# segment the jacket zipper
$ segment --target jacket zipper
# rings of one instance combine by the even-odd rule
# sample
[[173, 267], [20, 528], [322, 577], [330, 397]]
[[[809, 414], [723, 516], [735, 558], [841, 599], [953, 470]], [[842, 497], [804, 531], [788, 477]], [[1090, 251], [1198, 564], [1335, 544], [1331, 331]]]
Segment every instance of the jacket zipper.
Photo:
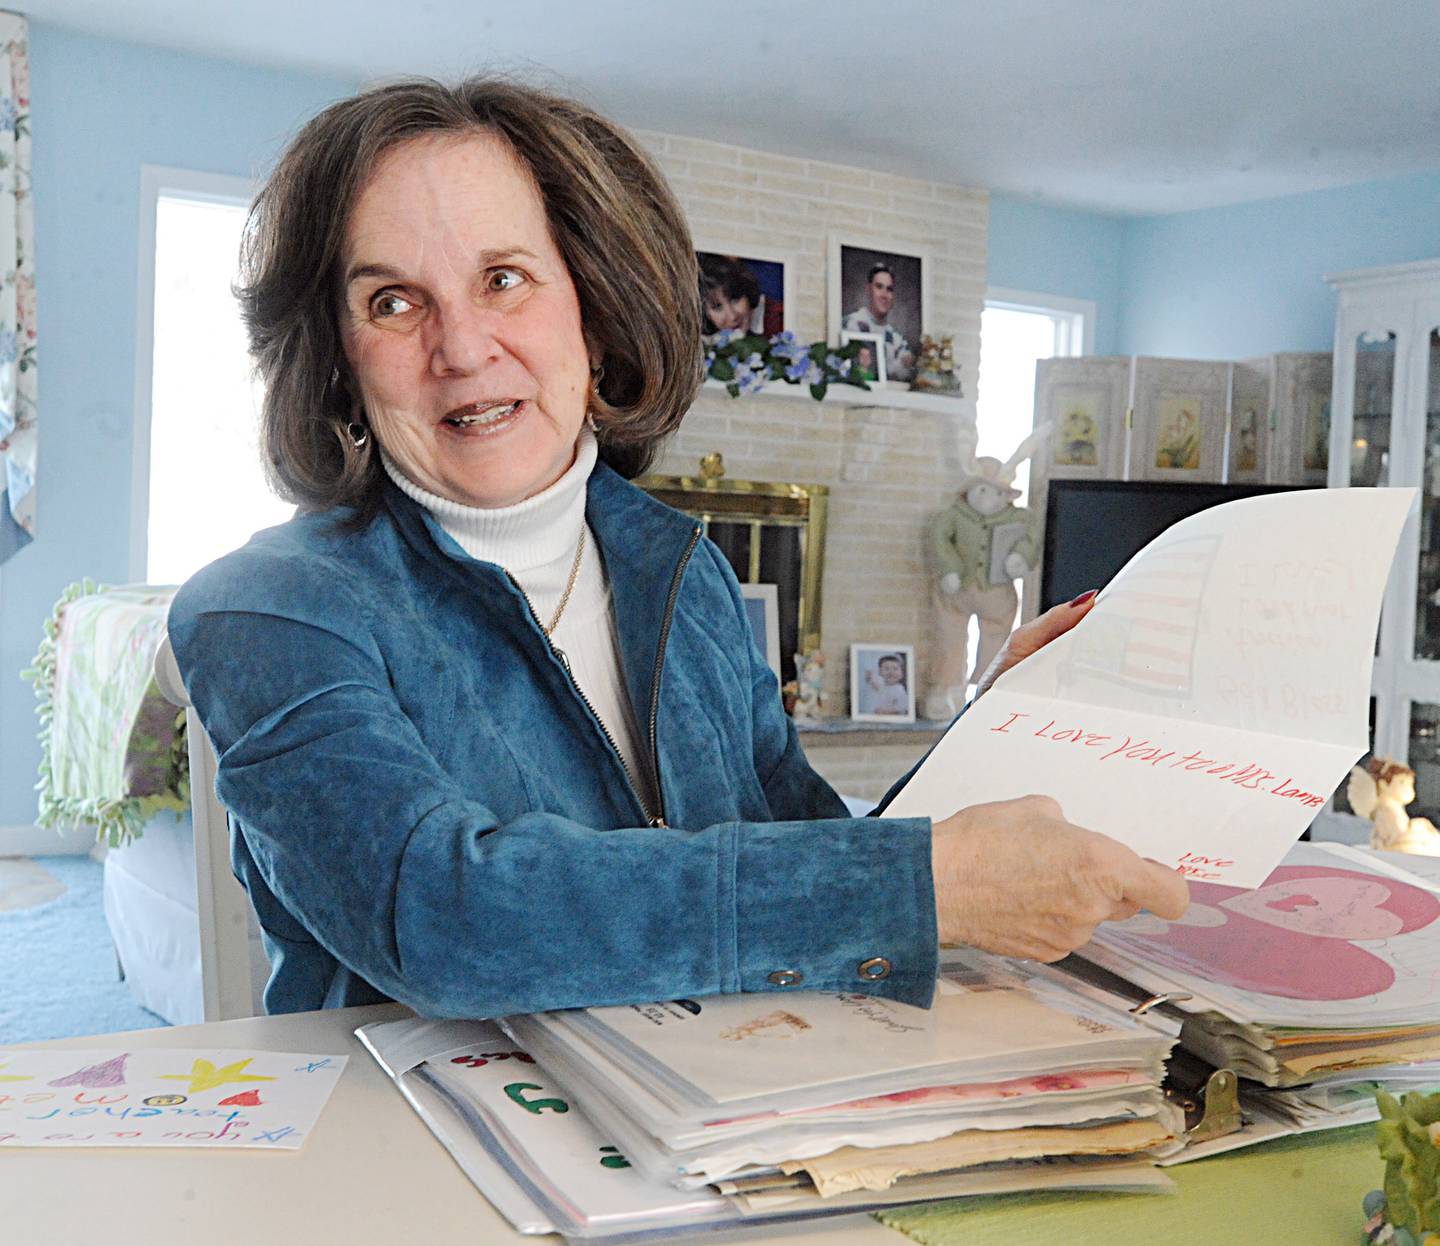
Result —
[[649, 741], [659, 812], [651, 822], [652, 826], [666, 826], [664, 797], [658, 762], [658, 713], [663, 659], [682, 577], [702, 533], [702, 528], [698, 526], [693, 529], [690, 540], [674, 574], [666, 604], [652, 678], [652, 689], [649, 722]]
[[[673, 577], [664, 615], [653, 676], [649, 726], [649, 743], [659, 811], [650, 809], [632, 772], [613, 736], [576, 680], [567, 660], [560, 662], [574, 690], [589, 711], [620, 764], [638, 804], [651, 827], [666, 827], [663, 796], [658, 763], [658, 722], [659, 684], [665, 646], [667, 641], [681, 578], [702, 532], [698, 526], [693, 532], [689, 543]], [[507, 571], [506, 575], [525, 603], [532, 619], [552, 652], [556, 655], [556, 646], [547, 635], [526, 594], [513, 575]]]

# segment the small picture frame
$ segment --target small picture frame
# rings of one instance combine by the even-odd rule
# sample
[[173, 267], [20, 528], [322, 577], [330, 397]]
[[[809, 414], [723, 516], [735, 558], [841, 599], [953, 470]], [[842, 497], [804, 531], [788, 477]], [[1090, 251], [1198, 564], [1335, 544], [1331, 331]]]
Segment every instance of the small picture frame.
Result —
[[781, 677], [781, 659], [780, 655], [778, 589], [774, 583], [741, 583], [741, 594], [757, 647], [765, 655], [769, 665], [776, 675], [778, 681]]
[[792, 257], [774, 253], [766, 253], [764, 248], [746, 248], [746, 254], [737, 254], [734, 248], [701, 245], [697, 239], [696, 260], [698, 265], [702, 308], [702, 341], [709, 341], [725, 330], [734, 335], [760, 335], [768, 338], [791, 327], [786, 308], [794, 306], [796, 265]]
[[915, 669], [913, 645], [861, 643], [850, 645], [850, 716], [853, 721], [885, 723], [912, 723], [916, 721]]
[[844, 343], [844, 334], [877, 333], [884, 342], [886, 382], [907, 384], [914, 379], [922, 335], [932, 331], [930, 264], [928, 254], [911, 244], [879, 238], [831, 235], [828, 240], [827, 317], [831, 340]]
[[852, 375], [872, 386], [882, 386], [888, 383], [885, 346], [882, 335], [875, 333], [852, 332], [841, 330], [840, 337], [840, 346], [856, 342], [863, 343], [862, 348], [852, 364]]

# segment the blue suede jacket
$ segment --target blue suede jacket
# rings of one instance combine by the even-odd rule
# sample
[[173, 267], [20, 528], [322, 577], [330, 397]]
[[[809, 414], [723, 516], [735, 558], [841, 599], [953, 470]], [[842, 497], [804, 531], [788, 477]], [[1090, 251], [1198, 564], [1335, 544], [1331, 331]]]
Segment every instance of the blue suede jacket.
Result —
[[[610, 576], [624, 675], [660, 781], [662, 809], [644, 808], [611, 740], [546, 640], [523, 594], [501, 567], [469, 558], [423, 509], [386, 482], [384, 510], [360, 532], [341, 530], [335, 513], [297, 517], [204, 569], [180, 590], [170, 613], [169, 634], [190, 694], [220, 757], [218, 793], [232, 815], [234, 865], [256, 908], [273, 965], [265, 1002], [271, 1013], [398, 999], [425, 1015], [468, 1017], [731, 992], [796, 990], [770, 981], [776, 970], [795, 971], [799, 988], [873, 993], [928, 1006], [937, 956], [928, 819], [855, 819], [805, 760], [769, 669], [755, 647], [730, 567], [692, 522], [599, 465], [588, 483], [587, 514]], [[876, 956], [891, 962], [889, 977], [870, 981], [858, 969]]]

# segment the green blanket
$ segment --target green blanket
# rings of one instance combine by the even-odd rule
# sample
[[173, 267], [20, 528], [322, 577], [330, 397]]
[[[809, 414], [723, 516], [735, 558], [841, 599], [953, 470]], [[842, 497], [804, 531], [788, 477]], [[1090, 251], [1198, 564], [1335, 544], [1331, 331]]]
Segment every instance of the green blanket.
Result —
[[189, 809], [188, 771], [183, 712], [166, 701], [153, 681], [154, 657], [165, 635], [166, 616], [175, 588], [144, 586], [102, 587], [87, 580], [71, 586], [56, 605], [32, 667], [21, 673], [35, 684], [42, 746], [37, 824], [64, 829], [81, 823], [95, 826], [98, 837], [116, 848], [139, 836], [145, 820], [160, 809], [183, 812]]

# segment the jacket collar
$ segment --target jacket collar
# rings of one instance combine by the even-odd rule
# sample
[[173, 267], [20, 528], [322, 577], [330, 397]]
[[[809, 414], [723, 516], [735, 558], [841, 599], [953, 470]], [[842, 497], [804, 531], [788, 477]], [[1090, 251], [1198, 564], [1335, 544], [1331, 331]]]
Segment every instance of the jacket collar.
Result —
[[[611, 590], [622, 666], [637, 718], [646, 727], [670, 588], [699, 523], [648, 495], [602, 461], [597, 463], [587, 483], [586, 518], [604, 557]], [[386, 478], [382, 483], [385, 507], [409, 546], [442, 572], [470, 579], [480, 578], [519, 597], [502, 567], [470, 557], [430, 513]]]
[[587, 499], [587, 518], [606, 559], [623, 669], [638, 722], [648, 741], [650, 707], [662, 656], [660, 649], [671, 589], [699, 526], [697, 521], [655, 499], [601, 462], [592, 474]]

